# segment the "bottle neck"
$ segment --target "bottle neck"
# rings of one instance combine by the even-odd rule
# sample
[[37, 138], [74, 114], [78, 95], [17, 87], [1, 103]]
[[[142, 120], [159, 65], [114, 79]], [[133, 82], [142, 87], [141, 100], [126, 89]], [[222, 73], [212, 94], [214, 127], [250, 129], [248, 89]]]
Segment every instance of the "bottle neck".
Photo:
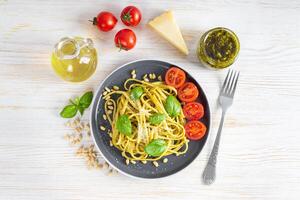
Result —
[[63, 38], [55, 45], [55, 49], [54, 51], [57, 57], [61, 59], [62, 60], [68, 59], [72, 59], [76, 58], [79, 54], [80, 52], [80, 48], [81, 48], [79, 44], [74, 38], [66, 37], [64, 38]]

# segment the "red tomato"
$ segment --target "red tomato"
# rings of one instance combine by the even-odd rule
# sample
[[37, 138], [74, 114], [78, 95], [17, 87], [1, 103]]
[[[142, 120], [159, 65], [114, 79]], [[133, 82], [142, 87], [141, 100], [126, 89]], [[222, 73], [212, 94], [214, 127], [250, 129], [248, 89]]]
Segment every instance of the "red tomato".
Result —
[[133, 48], [135, 46], [136, 42], [136, 36], [134, 32], [132, 30], [128, 29], [121, 29], [115, 36], [115, 40], [114, 38], [115, 44], [115, 45], [121, 49], [125, 50], [129, 50]]
[[198, 140], [202, 138], [206, 133], [206, 127], [202, 122], [198, 121], [190, 121], [184, 126], [185, 128], [186, 135], [189, 139], [194, 140]]
[[140, 23], [142, 16], [140, 10], [134, 6], [127, 6], [122, 10], [121, 15], [120, 17], [123, 23], [128, 26], [136, 26]]
[[98, 16], [93, 19], [93, 25], [95, 25], [102, 31], [106, 32], [112, 30], [115, 26], [118, 20], [117, 19], [113, 14], [109, 12], [103, 11], [98, 14]]
[[204, 113], [204, 109], [202, 104], [195, 102], [192, 102], [185, 104], [183, 108], [183, 112], [185, 116], [188, 120], [198, 120], [203, 117]]
[[195, 84], [191, 82], [185, 82], [178, 90], [178, 97], [181, 101], [186, 102], [191, 102], [196, 100], [199, 94], [199, 92]]
[[186, 79], [186, 76], [184, 71], [176, 67], [171, 67], [167, 72], [165, 76], [165, 80], [166, 84], [172, 86], [176, 88], [178, 88], [183, 85]]

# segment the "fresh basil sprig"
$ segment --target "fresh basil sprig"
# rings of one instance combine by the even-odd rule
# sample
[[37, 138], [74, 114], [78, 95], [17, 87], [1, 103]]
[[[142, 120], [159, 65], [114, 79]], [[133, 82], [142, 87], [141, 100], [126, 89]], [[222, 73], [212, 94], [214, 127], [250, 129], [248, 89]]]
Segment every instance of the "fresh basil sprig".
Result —
[[74, 117], [77, 113], [79, 111], [81, 115], [83, 115], [85, 110], [85, 109], [89, 107], [92, 101], [93, 97], [93, 93], [94, 92], [90, 91], [82, 95], [80, 98], [78, 97], [75, 98], [74, 101], [70, 99], [70, 104], [64, 107], [62, 111], [60, 112], [60, 116], [64, 118], [70, 118]]
[[153, 139], [145, 148], [145, 152], [149, 155], [156, 157], [160, 156], [164, 151], [165, 153], [165, 151], [167, 147], [167, 142], [166, 144], [165, 140], [159, 139]]

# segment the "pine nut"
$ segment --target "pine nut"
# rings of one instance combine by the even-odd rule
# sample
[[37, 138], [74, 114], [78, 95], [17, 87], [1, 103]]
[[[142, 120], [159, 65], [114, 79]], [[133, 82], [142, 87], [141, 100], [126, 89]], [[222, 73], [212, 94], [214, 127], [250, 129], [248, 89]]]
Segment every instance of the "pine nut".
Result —
[[153, 165], [156, 167], [160, 166], [159, 165], [157, 161], [153, 161]]
[[113, 86], [114, 91], [115, 90], [119, 90], [119, 87], [117, 86]]

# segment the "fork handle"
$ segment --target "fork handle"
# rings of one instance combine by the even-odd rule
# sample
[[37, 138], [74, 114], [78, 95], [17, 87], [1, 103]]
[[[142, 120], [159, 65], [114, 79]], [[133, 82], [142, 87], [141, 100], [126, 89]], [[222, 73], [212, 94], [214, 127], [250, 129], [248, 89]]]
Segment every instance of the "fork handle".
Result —
[[208, 185], [213, 183], [215, 179], [216, 175], [216, 165], [219, 146], [221, 135], [222, 130], [225, 116], [226, 110], [223, 110], [222, 112], [222, 116], [220, 122], [217, 134], [213, 147], [211, 154], [210, 154], [208, 162], [204, 170], [203, 175], [203, 182]]

